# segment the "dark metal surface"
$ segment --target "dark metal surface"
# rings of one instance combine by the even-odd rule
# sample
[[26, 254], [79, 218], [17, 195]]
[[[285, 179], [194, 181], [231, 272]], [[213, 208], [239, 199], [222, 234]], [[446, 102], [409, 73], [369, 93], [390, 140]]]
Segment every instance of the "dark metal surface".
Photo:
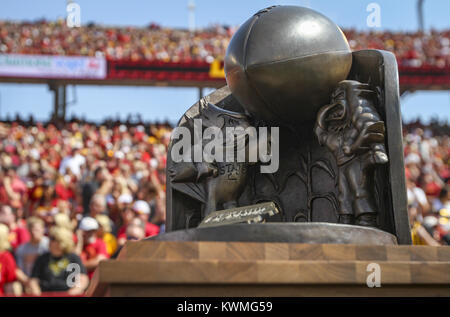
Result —
[[[324, 147], [320, 146], [313, 132], [314, 121], [303, 124], [296, 133], [284, 128], [280, 129], [280, 170], [271, 176], [275, 179], [271, 179], [267, 176], [252, 171], [247, 186], [237, 205], [243, 206], [271, 200], [275, 202], [280, 209], [280, 214], [274, 216], [274, 221], [283, 222], [338, 222], [338, 171], [336, 161], [332, 153]], [[400, 108], [398, 96], [398, 81], [395, 58], [391, 53], [373, 50], [353, 52], [353, 64], [349, 79], [367, 83], [375, 90], [379, 91], [379, 103], [376, 108], [385, 123], [386, 133], [386, 148], [390, 161], [389, 163], [375, 168], [374, 187], [374, 203], [379, 212], [377, 216], [378, 228], [396, 235], [400, 244], [411, 244], [410, 232], [406, 206], [406, 195], [403, 159]], [[201, 203], [174, 189], [168, 175], [167, 192], [167, 231], [177, 230], [196, 227], [201, 220]], [[231, 93], [228, 87], [224, 87], [205, 97], [207, 101], [229, 110], [241, 112], [244, 110]], [[198, 102], [188, 110], [180, 121], [179, 126], [186, 126], [188, 117], [193, 118], [200, 113]]]
[[[293, 7], [274, 7], [259, 12], [245, 23], [232, 39], [227, 55], [227, 79], [230, 88], [224, 87], [205, 97], [186, 111], [178, 125], [192, 130], [192, 119], [205, 118], [208, 125], [225, 126], [213, 119], [233, 111], [243, 118], [246, 110], [249, 118], [244, 120], [244, 125], [259, 125], [261, 117], [279, 128], [279, 168], [274, 174], [263, 174], [253, 166], [247, 166], [242, 186], [220, 186], [209, 181], [188, 180], [205, 170], [210, 179], [215, 168], [208, 165], [204, 168], [200, 162], [188, 173], [176, 167], [168, 155], [166, 232], [183, 230], [166, 236], [175, 239], [191, 239], [190, 235], [207, 240], [209, 235], [216, 236], [215, 230], [222, 233], [223, 227], [210, 228], [214, 231], [182, 231], [197, 227], [207, 213], [220, 209], [247, 206], [269, 201], [274, 202], [280, 212], [266, 220], [275, 227], [291, 223], [344, 223], [376, 227], [397, 237], [399, 244], [411, 244], [410, 229], [407, 214], [397, 67], [395, 56], [389, 52], [370, 50], [355, 52], [351, 56], [338, 45], [348, 46], [339, 29], [330, 21], [311, 10]], [[352, 227], [320, 226], [325, 231], [315, 230], [315, 234], [341, 241], [348, 238], [344, 230]], [[301, 28], [302, 23], [325, 33], [311, 42], [305, 41], [306, 35], [295, 37], [291, 28]], [[253, 229], [245, 228], [236, 236], [253, 235]], [[313, 50], [313, 55], [288, 57], [295, 52], [304, 53]], [[284, 238], [271, 229], [271, 241]], [[266, 39], [255, 40], [254, 31], [261, 38], [266, 31]], [[286, 34], [292, 37], [289, 41], [277, 38]], [[209, 103], [213, 104], [204, 116], [205, 105]], [[249, 55], [254, 65], [246, 65]], [[216, 199], [226, 194], [233, 194], [224, 199]], [[217, 189], [215, 198], [209, 194]], [[333, 39], [327, 38], [328, 34], [334, 34]], [[327, 49], [320, 51], [321, 44]], [[259, 34], [258, 27], [265, 31]], [[286, 51], [277, 46], [286, 46]], [[327, 91], [318, 91], [325, 87]], [[290, 29], [279, 33], [284, 28]], [[169, 154], [173, 145], [171, 141]]]
[[319, 243], [374, 245], [396, 245], [397, 243], [395, 236], [383, 231], [371, 228], [349, 225], [322, 223], [268, 223], [264, 224], [237, 224], [206, 228], [197, 228], [185, 230], [180, 230], [155, 236], [145, 240], [174, 241], [219, 241], [242, 242], [273, 242], [296, 243]]
[[368, 84], [363, 84], [358, 81], [350, 80], [341, 81], [333, 93], [330, 105], [325, 106], [319, 110], [315, 127], [315, 132], [320, 144], [327, 147], [333, 154], [337, 163], [338, 183], [339, 192], [338, 197], [339, 206], [338, 211], [340, 223], [354, 224], [377, 227], [377, 217], [378, 211], [374, 201], [373, 195], [375, 188], [373, 184], [374, 166], [388, 163], [388, 158], [385, 147], [385, 127], [384, 123], [375, 107], [379, 102], [377, 94]]
[[233, 94], [249, 113], [266, 121], [280, 124], [297, 125], [313, 119], [319, 107], [328, 102], [330, 93], [338, 83], [346, 78], [350, 69], [352, 56], [345, 36], [336, 24], [321, 14], [308, 8], [293, 6], [277, 6], [259, 12], [244, 23], [231, 39], [225, 58], [225, 70], [227, 83]]
[[[201, 214], [202, 206], [206, 201], [206, 190], [204, 181], [200, 183], [185, 181], [187, 182], [173, 182], [174, 177], [179, 173], [178, 168], [183, 169], [182, 163], [173, 163], [171, 155], [167, 155], [167, 174], [166, 207], [166, 227], [168, 231], [185, 228], [194, 227], [201, 221]], [[193, 136], [192, 120], [202, 117], [202, 108], [205, 103], [211, 103], [216, 105], [221, 108], [240, 113], [245, 112], [241, 106], [230, 92], [229, 88], [225, 86], [202, 98], [203, 104], [199, 101], [188, 109], [178, 123], [178, 127], [187, 127]], [[173, 142], [170, 142], [168, 153], [171, 153]], [[192, 170], [192, 175], [197, 175], [196, 168]]]
[[406, 192], [402, 129], [399, 89], [399, 82], [397, 62], [394, 53], [380, 50], [362, 50], [353, 53], [353, 64], [348, 78], [368, 83], [375, 87], [378, 87], [380, 95], [380, 103], [378, 109], [386, 125], [386, 142], [387, 152], [390, 160], [389, 164], [378, 168], [375, 172], [375, 180], [377, 196], [377, 203], [380, 209], [384, 211], [379, 214], [380, 229], [389, 231], [396, 234], [399, 244], [412, 244], [407, 207], [407, 196]]
[[[233, 161], [219, 161], [190, 163], [195, 161], [193, 150], [190, 154], [190, 158], [191, 162], [180, 162], [168, 161], [167, 168], [167, 174], [170, 178], [173, 187], [177, 190], [202, 203], [201, 214], [202, 218], [217, 210], [233, 208], [238, 207], [238, 201], [244, 190], [247, 184], [250, 165], [255, 164], [247, 160], [241, 162], [237, 160], [237, 154], [238, 148], [234, 143], [227, 145], [226, 138], [222, 140], [223, 159], [226, 156], [227, 148], [235, 153]], [[192, 118], [185, 116], [185, 122], [190, 131], [195, 130], [194, 123], [195, 118], [201, 120], [202, 130], [211, 127], [217, 127], [225, 137], [227, 128], [239, 127], [245, 129], [251, 126], [250, 121], [250, 117], [242, 113], [230, 111], [216, 106], [202, 98], [199, 104], [199, 113]], [[237, 135], [237, 144], [244, 144], [242, 151], [257, 153], [256, 143], [251, 144], [245, 141], [246, 133]], [[205, 146], [211, 141], [201, 139], [192, 143], [192, 149], [195, 143]]]

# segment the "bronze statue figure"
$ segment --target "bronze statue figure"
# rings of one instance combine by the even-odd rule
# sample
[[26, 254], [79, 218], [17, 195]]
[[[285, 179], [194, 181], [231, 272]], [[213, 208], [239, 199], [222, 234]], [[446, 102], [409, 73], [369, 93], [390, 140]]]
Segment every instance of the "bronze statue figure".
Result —
[[387, 163], [388, 159], [384, 144], [385, 126], [374, 105], [377, 99], [376, 92], [370, 89], [369, 85], [352, 80], [345, 80], [340, 82], [338, 86], [332, 95], [331, 104], [323, 107], [318, 112], [315, 130], [320, 145], [324, 145], [334, 154], [338, 166], [339, 206], [339, 223], [354, 224], [376, 227], [377, 210], [370, 195], [373, 190], [370, 186], [373, 182], [373, 171], [374, 165]]
[[[223, 142], [221, 147], [223, 160], [218, 161], [213, 158], [199, 162], [173, 162], [168, 168], [168, 174], [172, 182], [181, 186], [196, 187], [195, 195], [190, 195], [194, 198], [201, 196], [202, 205], [201, 212], [202, 219], [217, 210], [233, 208], [238, 207], [238, 200], [244, 189], [247, 183], [249, 166], [256, 163], [248, 160], [248, 152], [258, 153], [257, 142], [249, 142], [247, 134], [243, 133], [239, 133], [231, 135], [227, 134], [227, 128], [239, 127], [243, 132], [249, 127], [251, 127], [250, 118], [245, 114], [222, 109], [202, 99], [200, 102], [200, 112], [197, 118], [202, 120], [202, 131], [207, 128], [215, 127], [219, 129], [224, 137]], [[246, 155], [245, 160], [239, 161], [236, 153], [241, 149]], [[227, 150], [233, 153], [233, 160], [226, 160]], [[201, 140], [203, 148], [209, 140]], [[231, 142], [227, 143], [227, 137], [232, 137]], [[270, 152], [270, 144], [268, 141], [267, 147]], [[241, 144], [245, 148], [238, 148]], [[204, 157], [207, 153], [203, 153]]]

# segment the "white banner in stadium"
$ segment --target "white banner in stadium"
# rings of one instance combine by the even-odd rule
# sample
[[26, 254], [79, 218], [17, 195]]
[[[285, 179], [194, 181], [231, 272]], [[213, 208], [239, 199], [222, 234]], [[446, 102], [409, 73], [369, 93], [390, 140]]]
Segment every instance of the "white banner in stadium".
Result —
[[9, 77], [26, 77], [49, 78], [88, 79], [104, 79], [106, 76], [106, 62], [105, 58], [94, 57], [66, 56], [34, 55], [8, 54], [0, 54], [0, 76]]

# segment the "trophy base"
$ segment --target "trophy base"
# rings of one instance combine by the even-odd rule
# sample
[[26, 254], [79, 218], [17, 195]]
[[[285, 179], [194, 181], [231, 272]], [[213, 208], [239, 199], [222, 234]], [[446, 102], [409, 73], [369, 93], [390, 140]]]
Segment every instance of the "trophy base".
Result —
[[[92, 279], [86, 296], [113, 296], [198, 297], [252, 297], [347, 296], [450, 296], [450, 248], [445, 246], [371, 245], [240, 242], [176, 241], [127, 241], [116, 260], [101, 261]], [[373, 263], [379, 264], [380, 287], [369, 287], [368, 282], [373, 272]]]
[[295, 243], [332, 244], [384, 245], [397, 245], [397, 240], [395, 236], [387, 232], [378, 229], [353, 225], [336, 224], [328, 223], [254, 223], [252, 224], [237, 224], [180, 230], [164, 233], [147, 239], [147, 240], [170, 241], [209, 241], [232, 242], [262, 242]]

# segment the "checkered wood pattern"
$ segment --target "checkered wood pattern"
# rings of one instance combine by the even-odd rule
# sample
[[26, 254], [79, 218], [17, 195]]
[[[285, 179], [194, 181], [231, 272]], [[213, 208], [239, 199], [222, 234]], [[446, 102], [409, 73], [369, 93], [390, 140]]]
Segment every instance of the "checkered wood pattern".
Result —
[[[264, 243], [230, 242], [190, 242], [143, 241], [139, 242], [128, 242], [121, 252], [117, 260], [105, 261], [101, 263], [95, 278], [96, 289], [91, 285], [90, 295], [135, 296], [203, 296], [378, 296], [383, 295], [392, 296], [450, 296], [450, 247], [408, 246], [377, 246], [326, 244]], [[374, 262], [379, 263], [381, 270], [381, 288], [373, 289], [367, 287], [367, 265]]]

